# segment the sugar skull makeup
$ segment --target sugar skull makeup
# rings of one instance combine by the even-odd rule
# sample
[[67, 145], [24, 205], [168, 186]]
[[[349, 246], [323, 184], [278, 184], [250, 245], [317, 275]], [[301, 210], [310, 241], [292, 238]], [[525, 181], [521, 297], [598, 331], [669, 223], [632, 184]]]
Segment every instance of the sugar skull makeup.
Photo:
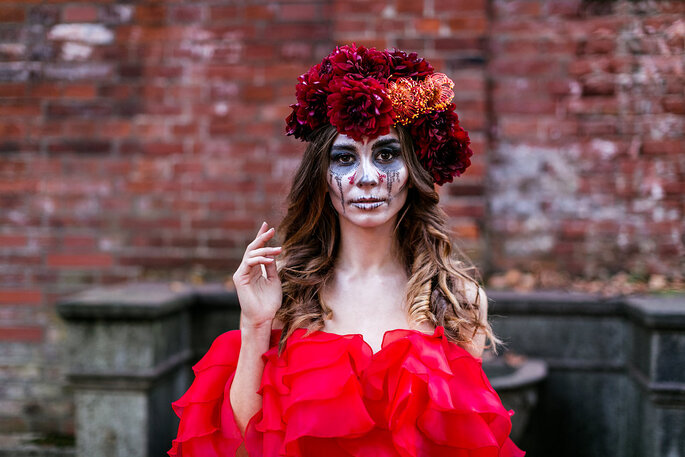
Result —
[[381, 223], [392, 218], [401, 208], [406, 200], [408, 177], [408, 172], [401, 151], [401, 145], [396, 131], [392, 129], [390, 133], [379, 137], [358, 142], [340, 133], [335, 140], [330, 151], [328, 175], [329, 193], [333, 204], [340, 216], [350, 220], [351, 222], [365, 226]]

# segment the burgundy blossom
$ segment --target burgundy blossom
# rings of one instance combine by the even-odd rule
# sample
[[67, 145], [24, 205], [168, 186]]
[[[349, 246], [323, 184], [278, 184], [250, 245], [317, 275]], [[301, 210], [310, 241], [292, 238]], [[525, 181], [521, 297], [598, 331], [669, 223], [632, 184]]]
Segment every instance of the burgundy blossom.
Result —
[[328, 86], [331, 75], [320, 75], [320, 63], [299, 77], [296, 92], [297, 104], [290, 105], [293, 110], [286, 120], [287, 125], [286, 132], [288, 135], [292, 135], [303, 140], [314, 130], [326, 122], [326, 113], [327, 109], [326, 100], [328, 96]]
[[440, 185], [446, 182], [452, 182], [454, 175], [459, 176], [470, 164], [469, 157], [473, 154], [469, 147], [470, 140], [466, 131], [459, 126], [458, 117], [454, 110], [456, 105], [452, 104], [444, 111], [421, 114], [410, 126], [410, 132], [414, 142], [417, 155], [422, 166], [432, 174], [435, 182]]
[[389, 75], [388, 57], [385, 53], [372, 48], [368, 49], [363, 46], [356, 47], [354, 44], [339, 47], [325, 59], [325, 65], [333, 75], [338, 76], [355, 75], [361, 78], [371, 77], [377, 80], [380, 84], [385, 84]]
[[392, 79], [395, 79], [403, 77], [410, 77], [416, 79], [420, 79], [433, 73], [434, 69], [431, 64], [424, 59], [418, 57], [417, 53], [411, 53], [408, 55], [403, 51], [395, 49], [394, 51], [388, 52], [389, 66], [389, 70]]
[[331, 124], [336, 127], [339, 133], [344, 134], [360, 142], [363, 136], [374, 137], [387, 134], [394, 121], [392, 105], [384, 91], [384, 86], [371, 77], [359, 80], [347, 76], [332, 80], [329, 88], [331, 92], [327, 99], [328, 107], [328, 116]]

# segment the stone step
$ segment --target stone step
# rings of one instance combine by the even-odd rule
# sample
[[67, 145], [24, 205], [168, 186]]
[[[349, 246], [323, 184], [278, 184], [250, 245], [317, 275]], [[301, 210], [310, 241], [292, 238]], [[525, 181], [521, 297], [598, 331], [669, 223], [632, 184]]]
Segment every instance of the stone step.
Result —
[[16, 433], [12, 434], [0, 434], [0, 457], [75, 457], [76, 453], [73, 437], [45, 435], [33, 433]]

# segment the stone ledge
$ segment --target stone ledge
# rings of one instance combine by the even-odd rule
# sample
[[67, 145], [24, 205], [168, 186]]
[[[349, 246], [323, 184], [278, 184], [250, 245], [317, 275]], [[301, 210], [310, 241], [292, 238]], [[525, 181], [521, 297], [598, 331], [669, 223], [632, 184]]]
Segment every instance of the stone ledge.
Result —
[[127, 283], [119, 285], [89, 289], [58, 301], [57, 308], [60, 315], [66, 319], [103, 319], [124, 320], [128, 319], [141, 320], [155, 319], [178, 311], [191, 306], [216, 307], [239, 307], [235, 291], [219, 284], [212, 284], [197, 286], [190, 285], [183, 283], [149, 283]]
[[572, 315], [576, 316], [591, 315], [620, 315], [622, 311], [622, 304], [614, 298], [608, 298], [597, 295], [560, 291], [550, 291], [528, 292], [524, 293], [511, 291], [487, 291], [490, 304], [489, 309], [489, 314], [517, 314]]
[[191, 361], [193, 355], [191, 350], [187, 349], [181, 353], [175, 355], [152, 369], [125, 372], [121, 371], [101, 372], [86, 372], [72, 371], [68, 373], [68, 379], [71, 387], [78, 389], [103, 390], [149, 390], [161, 379], [171, 374], [178, 368]]
[[191, 305], [193, 298], [190, 290], [174, 290], [169, 283], [132, 283], [127, 284], [89, 289], [61, 300], [57, 304], [57, 310], [64, 319], [155, 319], [172, 313]]
[[646, 327], [666, 329], [680, 329], [685, 328], [685, 294], [675, 294], [673, 295], [661, 295], [639, 296], [626, 297], [624, 303], [627, 314], [633, 319], [638, 321]]
[[76, 457], [75, 445], [64, 445], [36, 444], [36, 441], [47, 440], [49, 437], [33, 433], [18, 433], [14, 434], [0, 434], [0, 457]]

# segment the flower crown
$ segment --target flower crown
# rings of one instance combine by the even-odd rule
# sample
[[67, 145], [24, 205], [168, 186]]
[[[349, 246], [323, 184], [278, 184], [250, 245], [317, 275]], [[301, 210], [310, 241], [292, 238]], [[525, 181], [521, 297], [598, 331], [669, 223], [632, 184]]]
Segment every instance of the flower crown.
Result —
[[321, 62], [299, 77], [296, 87], [297, 103], [290, 105], [292, 111], [286, 120], [286, 133], [304, 141], [316, 129], [328, 123], [336, 127], [337, 131], [359, 141], [365, 136], [372, 138], [389, 133], [390, 126], [404, 125], [411, 135], [419, 162], [432, 176], [435, 183], [439, 185], [453, 181], [454, 176], [460, 176], [470, 164], [471, 149], [468, 133], [460, 127], [453, 100], [453, 82], [444, 74], [436, 73], [429, 63], [415, 53], [407, 54], [401, 50], [383, 51], [354, 45], [339, 46]]

